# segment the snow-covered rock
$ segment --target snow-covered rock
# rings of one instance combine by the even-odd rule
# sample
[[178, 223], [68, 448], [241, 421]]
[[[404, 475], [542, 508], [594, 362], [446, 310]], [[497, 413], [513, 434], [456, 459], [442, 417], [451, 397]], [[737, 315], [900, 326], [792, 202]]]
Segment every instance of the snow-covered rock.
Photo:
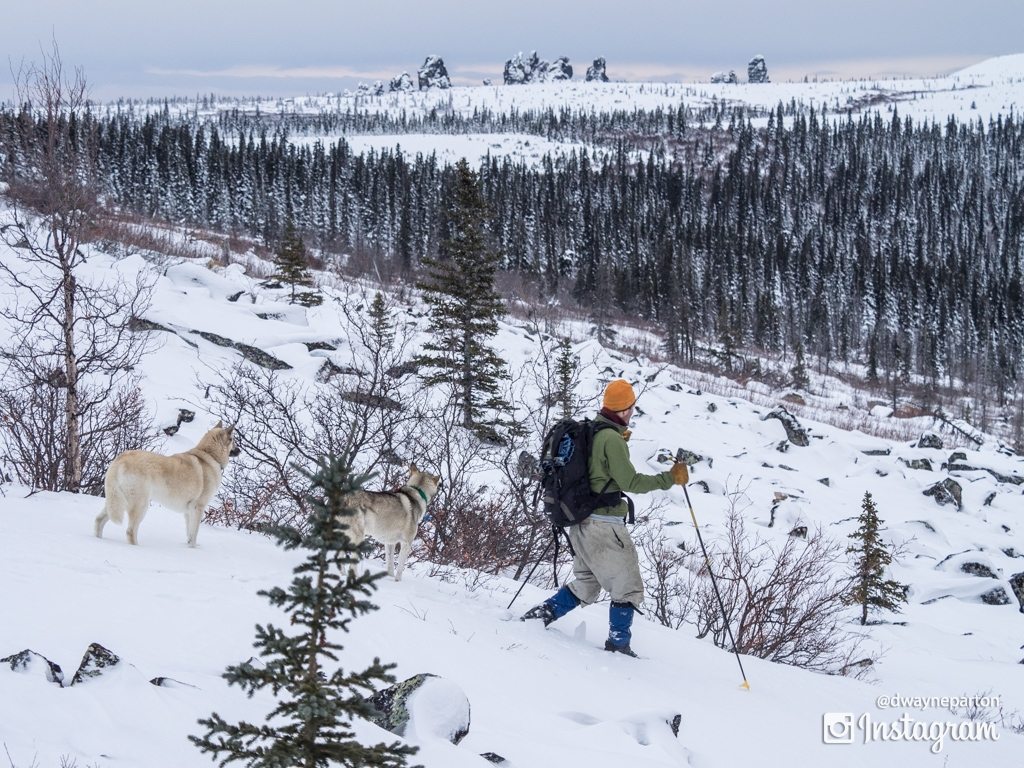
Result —
[[595, 58], [592, 64], [587, 70], [585, 78], [585, 82], [608, 82], [609, 79], [606, 73], [606, 60], [602, 57]]
[[734, 70], [730, 70], [727, 72], [716, 72], [711, 75], [710, 82], [718, 84], [724, 83], [729, 84], [734, 84], [738, 82], [737, 76]]
[[1010, 604], [1010, 600], [1005, 590], [1001, 585], [981, 593], [980, 598], [982, 602], [988, 605], [1001, 606]]
[[754, 84], [769, 83], [770, 81], [764, 56], [762, 55], [756, 55], [750, 61], [748, 65], [748, 82]]
[[420, 741], [425, 738], [442, 739], [458, 744], [469, 732], [470, 722], [470, 703], [462, 689], [453, 682], [428, 673], [422, 673], [380, 691], [368, 700], [378, 714], [370, 719], [382, 728], [413, 741]]
[[402, 72], [401, 74], [390, 81], [388, 90], [391, 92], [403, 92], [415, 90], [416, 87], [409, 73], [407, 72]]
[[917, 441], [916, 447], [920, 448], [939, 449], [943, 449], [944, 445], [940, 436], [930, 432], [924, 432]]
[[809, 444], [808, 432], [801, 426], [799, 422], [785, 407], [780, 406], [761, 418], [762, 421], [770, 419], [777, 419], [782, 423], [789, 441], [793, 444], [802, 447], [807, 447]]
[[528, 57], [524, 58], [521, 51], [505, 63], [503, 78], [506, 85], [526, 84], [533, 82], [551, 82], [571, 79], [573, 75], [573, 70], [567, 57], [563, 56], [556, 59], [552, 62], [540, 59], [536, 51], [532, 51]]
[[539, 65], [539, 58], [536, 51], [532, 51], [529, 57], [524, 59], [522, 51], [505, 62], [503, 80], [505, 85], [527, 84], [533, 80], [534, 74]]
[[63, 687], [64, 676], [61, 667], [40, 654], [28, 648], [18, 653], [0, 659], [0, 664], [7, 664], [12, 671], [24, 674], [44, 676], [50, 682]]
[[99, 643], [91, 643], [84, 654], [78, 669], [73, 677], [71, 684], [73, 686], [101, 676], [121, 662], [120, 657]]
[[1020, 611], [1024, 613], [1024, 572], [1013, 574], [1009, 579], [1009, 583], [1014, 594], [1020, 605]]
[[551, 63], [544, 62], [538, 77], [539, 81], [544, 82], [551, 82], [563, 80], [570, 80], [573, 76], [573, 69], [569, 62], [568, 57], [563, 56], [557, 58]]
[[923, 491], [923, 495], [933, 497], [937, 504], [941, 506], [951, 503], [955, 505], [958, 510], [962, 508], [962, 486], [951, 478], [946, 478]]
[[451, 87], [451, 83], [450, 78], [442, 58], [438, 56], [431, 55], [426, 57], [424, 64], [418, 71], [418, 86], [419, 90], [426, 90], [431, 88], [446, 89]]

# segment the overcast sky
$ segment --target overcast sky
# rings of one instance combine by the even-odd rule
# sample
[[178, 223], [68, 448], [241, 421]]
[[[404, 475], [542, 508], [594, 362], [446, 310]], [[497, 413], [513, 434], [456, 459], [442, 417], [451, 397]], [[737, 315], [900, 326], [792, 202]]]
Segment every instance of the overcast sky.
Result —
[[[519, 51], [537, 50], [542, 59], [568, 55], [579, 79], [595, 57], [605, 56], [611, 80], [705, 80], [714, 71], [734, 69], [743, 81], [749, 58], [763, 53], [773, 80], [904, 74], [938, 75], [995, 55], [1024, 52], [1024, 0], [518, 0], [512, 3], [483, 0], [158, 0], [7, 0], [0, 24], [0, 50], [7, 53], [15, 69], [20, 61], [39, 59], [39, 47], [56, 38], [65, 64], [83, 66], [94, 99], [200, 93], [285, 95], [334, 91], [416, 70], [429, 53], [442, 56], [455, 84], [475, 84], [486, 76], [500, 82], [504, 61]], [[0, 99], [13, 96], [10, 66], [0, 70]]]

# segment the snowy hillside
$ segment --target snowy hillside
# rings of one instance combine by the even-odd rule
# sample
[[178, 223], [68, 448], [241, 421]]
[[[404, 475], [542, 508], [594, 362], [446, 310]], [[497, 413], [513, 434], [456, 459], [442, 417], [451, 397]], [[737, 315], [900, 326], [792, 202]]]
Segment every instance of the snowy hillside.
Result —
[[[578, 610], [547, 629], [510, 620], [548, 593], [530, 585], [510, 612], [505, 608], [518, 585], [506, 577], [432, 576], [430, 563], [414, 563], [402, 583], [384, 581], [376, 598], [381, 610], [355, 622], [341, 664], [359, 669], [376, 656], [396, 663], [399, 680], [425, 671], [441, 675], [465, 690], [473, 708], [471, 732], [458, 747], [422, 733], [417, 762], [436, 767], [489, 765], [479, 754], [495, 752], [521, 768], [564, 767], [793, 765], [1018, 766], [1024, 739], [1012, 727], [1024, 711], [1020, 640], [1021, 614], [1010, 578], [1024, 571], [1024, 533], [1021, 528], [1023, 460], [1000, 452], [991, 440], [978, 448], [926, 418], [904, 424], [908, 432], [939, 431], [944, 448], [920, 448], [804, 419], [811, 445], [777, 450], [786, 434], [765, 405], [711, 393], [726, 383], [601, 348], [582, 326], [566, 325], [584, 365], [578, 395], [592, 400], [611, 376], [625, 376], [643, 387], [629, 449], [640, 471], [661, 471], [660, 456], [684, 447], [704, 457], [693, 466], [689, 490], [705, 539], [714, 544], [723, 538], [725, 516], [734, 497], [748, 529], [780, 545], [801, 525], [847, 543], [865, 491], [873, 493], [890, 540], [903, 548], [891, 576], [912, 586], [905, 611], [866, 629], [868, 649], [882, 652], [866, 681], [825, 675], [747, 657], [742, 660], [752, 689], [743, 692], [736, 659], [685, 625], [676, 631], [639, 618], [632, 643], [644, 658], [635, 661], [599, 650], [607, 630], [607, 603]], [[26, 493], [26, 489], [5, 484], [0, 502], [0, 658], [29, 648], [60, 664], [69, 680], [89, 643], [102, 643], [125, 661], [107, 676], [65, 689], [48, 682], [39, 667], [19, 675], [0, 663], [0, 740], [14, 766], [57, 766], [64, 755], [81, 766], [185, 767], [211, 764], [186, 741], [201, 716], [256, 719], [270, 707], [263, 695], [250, 700], [219, 678], [225, 666], [250, 657], [254, 623], [278, 619], [256, 590], [287, 582], [294, 559], [261, 536], [203, 525], [197, 549], [187, 549], [179, 516], [154, 507], [140, 533], [140, 547], [129, 547], [115, 524], [101, 540], [91, 534], [99, 498]], [[197, 330], [262, 349], [292, 366], [285, 377], [312, 381], [327, 358], [340, 367], [353, 362], [344, 309], [366, 302], [362, 285], [336, 283], [323, 306], [308, 310], [282, 303], [282, 292], [263, 288], [238, 265], [213, 269], [201, 261], [148, 262], [139, 254], [118, 260], [97, 252], [89, 258], [87, 280], [111, 271], [145, 271], [157, 280], [149, 319], [172, 331], [158, 333], [163, 345], [143, 363], [144, 391], [161, 427], [185, 406], [198, 415], [161, 446], [164, 453], [186, 450], [221, 414], [211, 413], [202, 386], [239, 358], [239, 352], [199, 336]], [[905, 713], [919, 723], [964, 725], [964, 708], [885, 707], [879, 696], [948, 697], [1000, 696], [999, 728], [978, 741], [917, 741], [823, 744], [823, 715], [838, 712], [892, 724]], [[680, 489], [637, 498], [640, 513], [656, 507], [667, 535], [692, 548], [696, 536]], [[509, 319], [495, 341], [514, 371], [530, 367], [537, 354], [535, 330]], [[962, 509], [940, 504], [922, 492], [950, 475], [963, 487]], [[868, 418], [856, 393], [837, 391], [822, 399]], [[962, 470], [940, 470], [954, 449], [963, 451]], [[405, 321], [422, 324], [422, 307], [412, 295]], [[757, 402], [779, 402], [788, 391], [760, 392]], [[360, 732], [377, 742], [389, 735], [366, 723]], [[337, 351], [310, 350], [306, 343], [332, 341]], [[995, 590], [1008, 598], [1002, 606], [981, 600]], [[148, 684], [158, 676], [179, 682], [167, 688]], [[915, 459], [929, 459], [932, 471], [907, 466]], [[678, 738], [666, 722], [681, 714]], [[880, 433], [894, 420], [877, 415]]]
[[[751, 109], [770, 110], [781, 104], [842, 119], [877, 112], [887, 116], [894, 109], [918, 122], [944, 123], [951, 117], [965, 122], [984, 121], [1013, 112], [1024, 96], [1024, 53], [990, 59], [957, 72], [940, 77], [725, 84], [705, 82], [583, 82], [578, 80], [524, 85], [461, 86], [448, 89], [388, 93], [378, 96], [348, 93], [289, 98], [256, 98], [218, 102], [179, 100], [171, 107], [187, 118], [213, 117], [220, 112], [239, 111], [271, 116], [278, 114], [374, 114], [420, 117], [433, 113], [467, 118], [484, 109], [498, 115], [553, 109], [585, 114], [687, 106], [696, 109], [718, 105], [744, 105]], [[395, 134], [345, 132], [344, 138], [356, 152], [400, 148], [407, 156], [436, 152], [443, 163], [465, 156], [474, 164], [489, 153], [493, 157], [509, 156], [532, 165], [549, 152], [555, 157], [580, 150], [579, 144], [550, 141], [540, 137], [498, 131], [491, 134], [440, 135], [407, 133]], [[330, 143], [340, 135], [296, 136], [292, 139], [301, 144], [317, 139]], [[129, 105], [128, 110], [142, 112], [163, 108], [163, 102]], [[108, 111], [124, 111], [124, 104], [106, 105]], [[763, 126], [768, 118], [754, 118], [755, 127]]]

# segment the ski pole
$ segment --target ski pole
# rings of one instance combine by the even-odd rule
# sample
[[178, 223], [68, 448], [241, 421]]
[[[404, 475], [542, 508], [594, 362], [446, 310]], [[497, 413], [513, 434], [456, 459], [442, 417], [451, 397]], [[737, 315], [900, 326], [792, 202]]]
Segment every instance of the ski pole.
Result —
[[553, 538], [548, 543], [544, 551], [538, 559], [507, 607], [508, 611], [512, 606], [523, 590], [540, 564], [546, 556], [551, 546], [557, 539]]
[[688, 492], [686, 485], [682, 486], [699, 541], [722, 614], [724, 623], [743, 678], [742, 688], [749, 691], [750, 687], [743, 669], [735, 640], [733, 636], [724, 605], [703, 539], [700, 530]]

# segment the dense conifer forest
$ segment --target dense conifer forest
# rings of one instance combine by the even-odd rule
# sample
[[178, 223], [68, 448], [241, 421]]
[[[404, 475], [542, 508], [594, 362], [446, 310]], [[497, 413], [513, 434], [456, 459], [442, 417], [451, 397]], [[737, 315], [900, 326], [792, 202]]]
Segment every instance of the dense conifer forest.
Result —
[[[916, 380], [934, 389], [960, 380], [1004, 405], [1017, 395], [1024, 347], [1024, 126], [1015, 114], [988, 122], [917, 123], [897, 113], [825, 115], [783, 104], [765, 113], [727, 106], [591, 113], [563, 110], [459, 114], [447, 112], [392, 116], [337, 111], [315, 115], [264, 115], [229, 110], [209, 119], [189, 112], [119, 110], [91, 116], [64, 132], [72, 150], [92, 153], [103, 193], [124, 211], [259, 237], [274, 245], [290, 218], [309, 244], [330, 253], [359, 254], [397, 271], [411, 271], [438, 254], [440, 203], [455, 174], [434, 155], [409, 157], [400, 151], [353, 153], [343, 133], [519, 132], [580, 144], [580, 152], [545, 156], [537, 166], [490, 156], [476, 167], [490, 211], [487, 223], [507, 270], [521, 273], [539, 299], [555, 298], [586, 308], [614, 308], [657, 325], [668, 356], [686, 364], [710, 343], [718, 346], [728, 367], [734, 349], [755, 349], [771, 354], [801, 350], [826, 361], [863, 363], [871, 380]], [[0, 163], [11, 163], [30, 142], [45, 140], [42, 124], [9, 109], [0, 113]]]

